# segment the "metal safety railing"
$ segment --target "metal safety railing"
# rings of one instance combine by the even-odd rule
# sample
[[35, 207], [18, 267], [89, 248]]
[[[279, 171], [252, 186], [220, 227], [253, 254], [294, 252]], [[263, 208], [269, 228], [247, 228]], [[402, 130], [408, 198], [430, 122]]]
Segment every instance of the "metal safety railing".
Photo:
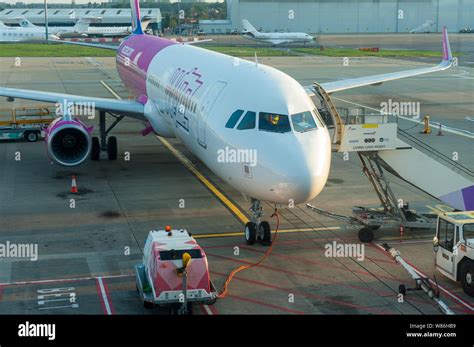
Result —
[[448, 156], [444, 154], [412, 135], [402, 129], [398, 129], [398, 135], [402, 138], [407, 141], [416, 148], [426, 154], [432, 158], [442, 162], [443, 163], [454, 171], [461, 173], [461, 172], [468, 176], [472, 178], [474, 177], [474, 172], [467, 167], [456, 161], [452, 159]]

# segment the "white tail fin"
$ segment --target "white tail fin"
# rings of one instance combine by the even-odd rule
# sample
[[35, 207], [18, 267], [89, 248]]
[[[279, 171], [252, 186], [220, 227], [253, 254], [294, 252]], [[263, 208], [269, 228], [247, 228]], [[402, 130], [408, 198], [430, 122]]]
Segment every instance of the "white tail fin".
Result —
[[242, 21], [243, 27], [245, 31], [246, 32], [254, 34], [258, 32], [254, 26], [246, 19], [243, 19]]
[[132, 34], [134, 34], [139, 35], [144, 33], [141, 24], [140, 8], [139, 4], [139, 0], [130, 0], [131, 7], [131, 11], [132, 19], [131, 17], [132, 30]]
[[78, 33], [82, 33], [87, 32], [89, 27], [90, 23], [92, 23], [94, 19], [93, 17], [81, 17], [76, 23], [74, 27], [74, 31]]

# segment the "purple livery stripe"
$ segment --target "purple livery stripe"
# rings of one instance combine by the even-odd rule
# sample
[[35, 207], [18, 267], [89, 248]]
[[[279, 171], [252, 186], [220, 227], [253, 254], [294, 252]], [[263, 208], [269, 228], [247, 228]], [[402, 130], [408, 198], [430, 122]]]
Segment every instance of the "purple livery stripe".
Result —
[[124, 41], [120, 46], [117, 53], [117, 69], [121, 79], [126, 85], [127, 89], [131, 91], [135, 97], [144, 100], [143, 96], [147, 96], [146, 85], [146, 81], [148, 69], [151, 61], [160, 51], [169, 46], [176, 44], [175, 42], [157, 37], [145, 35], [133, 35]]

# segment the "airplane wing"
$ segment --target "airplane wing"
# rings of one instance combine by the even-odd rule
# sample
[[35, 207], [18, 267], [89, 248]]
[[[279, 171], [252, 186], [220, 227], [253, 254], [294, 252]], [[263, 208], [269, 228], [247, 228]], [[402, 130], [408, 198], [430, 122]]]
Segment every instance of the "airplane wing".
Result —
[[119, 100], [106, 98], [102, 98], [82, 96], [67, 94], [37, 91], [12, 88], [0, 87], [0, 96], [32, 100], [55, 103], [62, 103], [65, 101], [76, 104], [87, 103], [92, 103], [97, 110], [109, 111], [119, 115], [126, 116], [140, 120], [146, 120], [144, 113], [144, 105], [136, 101]]
[[111, 45], [92, 43], [82, 42], [70, 41], [58, 40], [50, 39], [49, 42], [53, 42], [58, 43], [75, 45], [82, 46], [97, 48], [112, 50], [113, 50], [117, 51], [119, 47], [118, 45]]
[[[398, 72], [383, 74], [369, 76], [343, 80], [331, 82], [323, 83], [320, 84], [326, 92], [331, 93], [365, 86], [372, 85], [379, 85], [384, 82], [430, 73], [447, 69], [452, 66], [453, 60], [446, 27], [443, 27], [442, 33], [443, 37], [443, 57], [442, 62], [435, 66], [423, 68], [402, 71]], [[312, 87], [306, 87], [306, 90], [310, 93]]]

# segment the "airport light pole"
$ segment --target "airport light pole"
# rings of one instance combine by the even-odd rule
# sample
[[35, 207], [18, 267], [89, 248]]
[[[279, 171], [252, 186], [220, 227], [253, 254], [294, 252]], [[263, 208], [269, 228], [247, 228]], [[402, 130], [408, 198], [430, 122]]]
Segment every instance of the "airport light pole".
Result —
[[45, 42], [47, 45], [48, 41], [48, 24], [47, 7], [47, 0], [44, 0], [44, 6], [45, 24]]

